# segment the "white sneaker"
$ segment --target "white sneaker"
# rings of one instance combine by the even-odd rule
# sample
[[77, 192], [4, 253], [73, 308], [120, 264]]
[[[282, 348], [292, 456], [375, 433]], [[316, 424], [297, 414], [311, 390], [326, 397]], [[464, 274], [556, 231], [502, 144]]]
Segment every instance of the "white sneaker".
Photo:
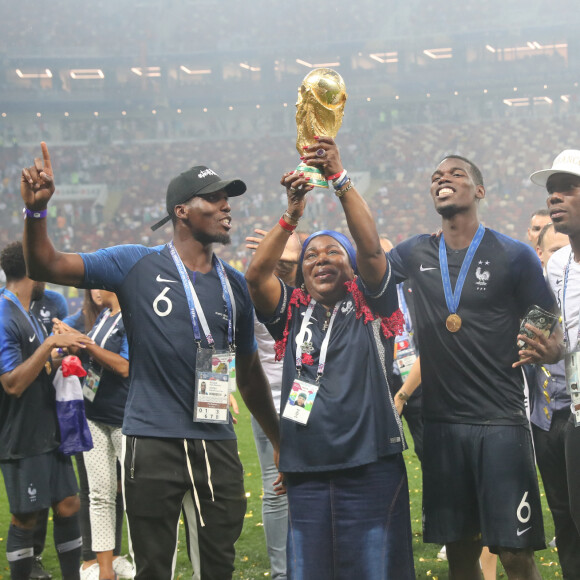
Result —
[[134, 565], [129, 561], [126, 555], [124, 555], [113, 559], [113, 569], [119, 579], [133, 579], [136, 573]]
[[437, 556], [438, 559], [447, 561], [446, 549], [446, 546], [444, 545], [438, 553]]
[[99, 580], [99, 567], [98, 563], [95, 563], [85, 569], [83, 569], [81, 565], [80, 574], [80, 580]]

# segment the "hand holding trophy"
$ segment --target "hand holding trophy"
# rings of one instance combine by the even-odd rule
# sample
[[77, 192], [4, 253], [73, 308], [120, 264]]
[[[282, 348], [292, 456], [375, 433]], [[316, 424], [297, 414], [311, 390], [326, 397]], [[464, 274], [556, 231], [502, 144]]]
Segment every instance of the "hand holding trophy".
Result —
[[[304, 149], [317, 144], [316, 137], [323, 136], [334, 138], [342, 124], [347, 96], [345, 84], [340, 74], [329, 68], [319, 68], [311, 71], [304, 79], [299, 89], [296, 114], [297, 132], [296, 147], [300, 155], [304, 156]], [[328, 188], [328, 182], [323, 172], [316, 167], [302, 163], [297, 168], [297, 172], [303, 172], [306, 177], [310, 177], [309, 183], [314, 186]], [[326, 154], [325, 148], [321, 147], [316, 150], [316, 156], [323, 158]]]

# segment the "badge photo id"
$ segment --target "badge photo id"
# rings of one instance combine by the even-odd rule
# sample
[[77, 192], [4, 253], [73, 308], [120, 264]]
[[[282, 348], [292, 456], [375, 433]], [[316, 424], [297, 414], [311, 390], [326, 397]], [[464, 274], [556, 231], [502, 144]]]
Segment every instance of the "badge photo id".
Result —
[[290, 394], [283, 411], [283, 417], [301, 424], [306, 425], [308, 421], [319, 387], [318, 385], [312, 384], [305, 381], [296, 379], [293, 384]]
[[83, 383], [83, 396], [92, 403], [96, 396], [100, 381], [101, 377], [101, 373], [97, 372], [94, 367], [91, 366], [88, 371]]
[[194, 414], [193, 418], [194, 422], [229, 423], [229, 412], [228, 408], [229, 396], [228, 375], [204, 371], [197, 371], [196, 374], [194, 404]]

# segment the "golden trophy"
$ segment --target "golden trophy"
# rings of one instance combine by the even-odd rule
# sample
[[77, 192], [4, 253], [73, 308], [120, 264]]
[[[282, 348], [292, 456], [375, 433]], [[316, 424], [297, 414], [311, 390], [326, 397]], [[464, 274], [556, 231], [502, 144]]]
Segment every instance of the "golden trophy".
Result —
[[[298, 96], [296, 116], [297, 132], [296, 148], [301, 156], [303, 155], [303, 148], [316, 143], [314, 136], [328, 136], [335, 138], [342, 123], [347, 96], [345, 84], [340, 74], [329, 68], [319, 68], [313, 70], [304, 78], [298, 92]], [[317, 187], [328, 188], [328, 182], [320, 169], [302, 163], [297, 167], [297, 171], [303, 172], [310, 177], [310, 184]]]

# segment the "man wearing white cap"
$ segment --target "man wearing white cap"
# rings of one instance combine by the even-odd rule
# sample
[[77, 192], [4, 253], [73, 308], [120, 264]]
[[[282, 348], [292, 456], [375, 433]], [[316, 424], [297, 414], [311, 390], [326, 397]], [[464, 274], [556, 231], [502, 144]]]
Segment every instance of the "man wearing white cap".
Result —
[[555, 252], [546, 265], [548, 280], [558, 302], [563, 317], [564, 343], [557, 349], [552, 341], [539, 337], [529, 344], [535, 347], [535, 362], [553, 362], [553, 354], [559, 350], [561, 359], [565, 352], [567, 386], [572, 400], [570, 417], [565, 429], [564, 440], [567, 482], [562, 482], [569, 499], [569, 505], [555, 509], [551, 507], [556, 527], [556, 542], [563, 574], [566, 579], [580, 579], [580, 570], [577, 563], [577, 553], [580, 548], [580, 457], [580, 388], [578, 366], [580, 359], [579, 324], [580, 306], [580, 150], [565, 150], [556, 157], [551, 168], [535, 172], [530, 176], [531, 182], [546, 188], [548, 195], [547, 203], [551, 219], [556, 231], [569, 236], [570, 244]]

